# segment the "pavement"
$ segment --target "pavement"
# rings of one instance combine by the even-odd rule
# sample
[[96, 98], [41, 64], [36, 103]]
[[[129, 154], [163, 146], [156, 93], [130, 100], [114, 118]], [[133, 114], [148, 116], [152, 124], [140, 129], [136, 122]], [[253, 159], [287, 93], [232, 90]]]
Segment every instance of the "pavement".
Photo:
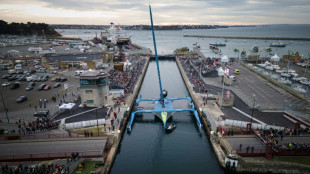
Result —
[[44, 158], [49, 154], [60, 155], [64, 155], [70, 157], [70, 154], [74, 152], [79, 152], [81, 157], [86, 156], [90, 154], [102, 154], [106, 143], [107, 139], [106, 137], [91, 137], [87, 138], [77, 138], [55, 139], [25, 140], [7, 141], [4, 143], [0, 143], [0, 148], [2, 149], [0, 153], [0, 158], [5, 159], [18, 155], [21, 159], [24, 156], [30, 158], [40, 157]]

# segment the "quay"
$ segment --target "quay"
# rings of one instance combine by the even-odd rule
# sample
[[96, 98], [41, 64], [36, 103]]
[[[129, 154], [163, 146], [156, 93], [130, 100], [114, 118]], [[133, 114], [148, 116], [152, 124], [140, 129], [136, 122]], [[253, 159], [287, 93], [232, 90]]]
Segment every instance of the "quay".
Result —
[[145, 58], [147, 59], [142, 71], [142, 73], [139, 78], [134, 88], [133, 93], [127, 96], [125, 103], [126, 103], [126, 107], [121, 107], [120, 112], [119, 111], [117, 120], [119, 120], [118, 127], [119, 128], [114, 135], [113, 133], [111, 138], [110, 136], [108, 141], [111, 148], [110, 147], [102, 172], [104, 173], [102, 174], [106, 174], [110, 173], [111, 168], [116, 157], [117, 152], [121, 142], [124, 132], [126, 132], [126, 126], [128, 121], [130, 117], [130, 114], [134, 106], [136, 97], [137, 97], [139, 91], [149, 64], [150, 58], [150, 57]]
[[[233, 126], [223, 126], [227, 119], [223, 119], [224, 117], [228, 118], [233, 117], [237, 118], [240, 113], [228, 113], [226, 107], [221, 107], [216, 100], [207, 100], [207, 103], [203, 104], [205, 100], [204, 99], [207, 95], [203, 93], [194, 92], [195, 84], [192, 84], [179, 58], [177, 56], [176, 62], [188, 90], [197, 110], [200, 110], [199, 115], [206, 132], [209, 136], [211, 144], [221, 167], [225, 168], [227, 171], [227, 165], [225, 162], [225, 158], [230, 155], [233, 155], [238, 161], [238, 166], [234, 171], [238, 173], [309, 173], [310, 169], [310, 166], [294, 163], [289, 163], [271, 159], [276, 158], [267, 153], [268, 143], [259, 138], [262, 137], [254, 131], [250, 129], [237, 128]], [[305, 137], [284, 137], [282, 143], [287, 143], [292, 141], [292, 138], [297, 141], [309, 143], [309, 135], [305, 135]], [[238, 150], [240, 144], [255, 146], [254, 153], [250, 154], [242, 150]], [[295, 123], [292, 119], [298, 119], [298, 122], [302, 123], [303, 121], [288, 113], [284, 113], [285, 117]], [[279, 124], [288, 125], [288, 122], [278, 117]], [[235, 135], [231, 136], [227, 136], [227, 130], [234, 130]], [[217, 99], [221, 96], [213, 91], [213, 93]], [[249, 119], [241, 118], [241, 120], [247, 120], [249, 125]], [[266, 122], [268, 122], [260, 116], [259, 118]], [[202, 55], [199, 51], [197, 55]], [[183, 58], [186, 56], [178, 56]], [[305, 123], [306, 127], [309, 124]], [[261, 156], [266, 158], [257, 157]], [[276, 120], [276, 117], [272, 118]]]
[[191, 37], [208, 38], [216, 38], [233, 39], [251, 39], [268, 40], [295, 40], [306, 41], [310, 41], [310, 38], [297, 38], [281, 37], [251, 37], [235, 36], [217, 36], [201, 35], [186, 35], [186, 34], [182, 36], [187, 37]]

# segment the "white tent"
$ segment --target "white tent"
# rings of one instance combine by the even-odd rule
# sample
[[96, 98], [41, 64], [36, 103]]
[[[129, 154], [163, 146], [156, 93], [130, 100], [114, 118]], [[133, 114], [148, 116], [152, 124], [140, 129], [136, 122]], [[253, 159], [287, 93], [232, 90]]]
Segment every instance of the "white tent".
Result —
[[63, 105], [59, 106], [59, 109], [70, 109], [71, 110], [75, 105], [75, 103], [64, 103], [66, 104], [61, 104]]
[[271, 57], [271, 61], [276, 61], [277, 63], [280, 59], [279, 55], [278, 57], [277, 54], [275, 54], [275, 55]]
[[226, 56], [228, 55], [224, 55], [221, 59], [221, 62], [228, 62], [229, 60], [230, 59]]
[[217, 69], [218, 73], [218, 76], [223, 76], [225, 72], [224, 71], [222, 68], [223, 67], [221, 67]]

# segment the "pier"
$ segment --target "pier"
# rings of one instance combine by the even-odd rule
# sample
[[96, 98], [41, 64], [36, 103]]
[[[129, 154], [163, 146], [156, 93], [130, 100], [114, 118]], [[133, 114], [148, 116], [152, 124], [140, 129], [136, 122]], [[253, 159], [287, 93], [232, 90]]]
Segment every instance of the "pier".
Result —
[[295, 40], [306, 41], [310, 41], [310, 38], [296, 38], [280, 37], [251, 37], [245, 36], [247, 37], [239, 36], [217, 36], [201, 35], [182, 35], [185, 37], [191, 37], [208, 38], [216, 38], [233, 39], [251, 39], [268, 40]]

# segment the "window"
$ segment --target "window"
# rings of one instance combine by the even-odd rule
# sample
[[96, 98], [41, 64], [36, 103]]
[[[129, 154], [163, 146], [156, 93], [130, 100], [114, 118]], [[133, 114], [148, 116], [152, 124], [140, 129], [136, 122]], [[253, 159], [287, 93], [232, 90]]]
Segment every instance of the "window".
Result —
[[88, 81], [89, 80], [81, 79], [80, 82], [81, 85], [88, 85], [89, 84]]
[[93, 104], [95, 102], [92, 100], [87, 100], [87, 104]]
[[92, 92], [92, 90], [85, 90], [86, 94], [91, 94]]

